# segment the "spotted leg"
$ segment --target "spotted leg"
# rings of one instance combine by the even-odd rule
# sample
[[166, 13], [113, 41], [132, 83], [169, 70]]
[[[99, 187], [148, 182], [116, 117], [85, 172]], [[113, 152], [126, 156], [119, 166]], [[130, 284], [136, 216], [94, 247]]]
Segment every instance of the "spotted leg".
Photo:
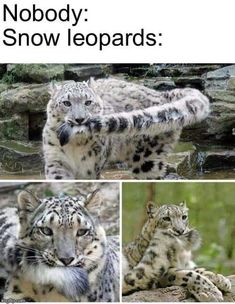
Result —
[[229, 279], [220, 274], [217, 274], [210, 271], [207, 271], [203, 268], [199, 268], [195, 269], [196, 272], [208, 278], [212, 283], [218, 287], [221, 291], [228, 292], [231, 290], [231, 283]]
[[167, 166], [166, 161], [166, 157], [168, 153], [172, 151], [180, 135], [180, 131], [176, 131], [174, 132], [170, 132], [156, 136], [139, 136], [133, 139], [135, 148], [133, 152], [133, 156], [130, 158], [128, 163], [131, 168], [133, 175], [136, 179], [159, 179], [164, 177], [166, 173]]
[[210, 279], [203, 275], [198, 273], [193, 270], [178, 270], [175, 268], [169, 268], [168, 272], [164, 275], [161, 279], [160, 285], [163, 287], [176, 285], [177, 286], [181, 286], [186, 287], [191, 294], [200, 302], [219, 302], [223, 301], [223, 296], [221, 291], [214, 285]]

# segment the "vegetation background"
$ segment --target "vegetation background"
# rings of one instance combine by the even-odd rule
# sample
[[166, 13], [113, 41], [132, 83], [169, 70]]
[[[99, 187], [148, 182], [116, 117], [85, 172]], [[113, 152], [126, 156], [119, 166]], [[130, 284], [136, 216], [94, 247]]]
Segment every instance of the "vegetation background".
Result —
[[145, 205], [150, 199], [159, 205], [172, 203], [176, 204], [184, 200], [186, 201], [189, 208], [189, 215], [190, 225], [198, 229], [202, 237], [202, 247], [194, 254], [194, 260], [198, 266], [228, 275], [235, 273], [235, 184], [227, 182], [218, 183], [182, 182], [170, 183], [153, 182], [149, 183], [123, 183], [123, 242], [124, 244], [134, 239], [141, 229], [142, 225], [146, 218]]

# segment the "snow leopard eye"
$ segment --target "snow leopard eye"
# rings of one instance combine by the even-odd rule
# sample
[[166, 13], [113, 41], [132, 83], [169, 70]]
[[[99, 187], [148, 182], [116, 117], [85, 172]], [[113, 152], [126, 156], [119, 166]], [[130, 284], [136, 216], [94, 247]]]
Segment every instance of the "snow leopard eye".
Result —
[[77, 235], [78, 237], [87, 235], [89, 231], [89, 229], [80, 229], [77, 231]]
[[186, 220], [187, 219], [187, 215], [183, 215], [182, 218], [182, 220]]
[[67, 100], [65, 100], [62, 102], [66, 107], [70, 107], [71, 106], [71, 102]]
[[47, 236], [49, 236], [53, 235], [53, 233], [52, 229], [51, 229], [47, 227], [40, 227], [39, 229], [41, 233]]
[[169, 221], [167, 222], [171, 221], [170, 217], [163, 217], [164, 222], [165, 221]]
[[93, 100], [86, 100], [85, 103], [86, 107], [87, 106], [91, 105], [92, 101]]

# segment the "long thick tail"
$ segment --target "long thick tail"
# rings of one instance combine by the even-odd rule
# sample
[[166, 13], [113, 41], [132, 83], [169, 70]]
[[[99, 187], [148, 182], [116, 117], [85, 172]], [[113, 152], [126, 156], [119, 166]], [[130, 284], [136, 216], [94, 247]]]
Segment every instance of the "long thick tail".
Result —
[[195, 89], [177, 89], [168, 93], [169, 95], [169, 102], [159, 106], [150, 107], [143, 110], [136, 110], [128, 113], [124, 112], [94, 117], [89, 120], [86, 124], [92, 134], [106, 134], [129, 135], [145, 134], [149, 135], [163, 133], [177, 129], [181, 129], [186, 126], [191, 125], [204, 119], [209, 115], [209, 103], [208, 98], [199, 91]]

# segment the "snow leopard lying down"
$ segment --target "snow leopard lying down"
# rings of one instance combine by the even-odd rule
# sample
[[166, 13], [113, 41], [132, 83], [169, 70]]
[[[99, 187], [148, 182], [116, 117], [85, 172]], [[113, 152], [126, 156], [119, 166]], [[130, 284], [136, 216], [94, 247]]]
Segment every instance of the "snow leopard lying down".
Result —
[[124, 247], [123, 254], [123, 271], [122, 269], [123, 279], [122, 290], [123, 294], [128, 294], [140, 290], [148, 290], [157, 287], [176, 286], [184, 286], [199, 302], [216, 302], [223, 301], [223, 296], [222, 292], [229, 292], [231, 289], [231, 283], [229, 279], [220, 274], [213, 273], [202, 268], [197, 268], [192, 259], [192, 252], [200, 247], [201, 240], [199, 232], [189, 227], [188, 213], [188, 209], [184, 201], [178, 205], [168, 204], [158, 207], [151, 203], [148, 204], [147, 209], [148, 219], [144, 224], [140, 233], [133, 242]]
[[0, 228], [1, 232], [0, 239], [0, 261], [8, 273], [8, 280], [5, 287], [4, 300], [9, 301], [63, 302], [67, 301], [100, 302], [110, 302], [119, 300], [119, 240], [115, 237], [107, 237], [104, 230], [96, 219], [92, 217], [87, 209], [89, 202], [94, 198], [96, 191], [87, 195], [81, 195], [77, 197], [66, 196], [62, 198], [58, 197], [52, 197], [39, 200], [29, 192], [23, 191], [18, 195], [18, 209], [14, 207], [6, 207], [0, 211]]
[[136, 84], [109, 78], [95, 81], [91, 79], [89, 82], [68, 82], [61, 85], [51, 85], [51, 98], [47, 107], [47, 120], [43, 133], [43, 146], [45, 162], [45, 173], [47, 179], [95, 179], [99, 178], [105, 163], [118, 161], [127, 163], [134, 177], [140, 179], [157, 179], [165, 176], [166, 170], [165, 157], [173, 149], [179, 138], [183, 127], [193, 124], [206, 118], [209, 112], [209, 101], [199, 90], [189, 88], [183, 89], [175, 89], [171, 91], [159, 92]]

